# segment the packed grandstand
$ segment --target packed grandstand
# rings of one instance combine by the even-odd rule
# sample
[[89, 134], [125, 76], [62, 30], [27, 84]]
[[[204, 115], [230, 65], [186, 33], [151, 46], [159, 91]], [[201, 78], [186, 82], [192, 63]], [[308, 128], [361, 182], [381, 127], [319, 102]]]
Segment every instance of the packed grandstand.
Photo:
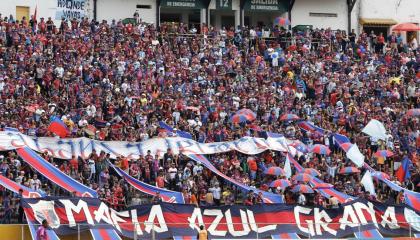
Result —
[[[352, 201], [367, 201], [381, 205], [398, 205], [419, 211], [420, 189], [419, 151], [420, 147], [420, 49], [415, 41], [405, 43], [398, 32], [385, 36], [363, 32], [358, 35], [330, 29], [304, 29], [292, 32], [280, 27], [246, 27], [216, 29], [204, 26], [191, 32], [186, 25], [164, 24], [159, 27], [139, 21], [134, 23], [63, 20], [57, 27], [53, 21], [44, 18], [15, 20], [4, 16], [0, 21], [0, 115], [1, 179], [1, 223], [26, 223], [28, 206], [21, 202], [25, 192], [39, 193], [43, 196], [76, 197], [96, 197], [110, 208], [121, 211], [140, 205], [165, 202], [191, 204], [202, 208], [244, 205], [254, 210], [262, 204], [278, 203], [311, 208], [338, 209]], [[60, 182], [61, 174], [74, 180]], [[88, 194], [72, 186], [85, 186]]]

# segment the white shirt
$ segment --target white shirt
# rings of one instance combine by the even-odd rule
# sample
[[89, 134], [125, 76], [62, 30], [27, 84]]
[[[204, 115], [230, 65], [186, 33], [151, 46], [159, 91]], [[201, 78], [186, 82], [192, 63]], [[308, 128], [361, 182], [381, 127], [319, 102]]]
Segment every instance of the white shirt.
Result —
[[80, 121], [79, 119], [78, 125], [81, 127], [87, 126], [88, 124], [87, 120], [83, 119], [81, 119]]
[[306, 197], [302, 194], [300, 194], [298, 200], [298, 204], [305, 205], [306, 201]]
[[177, 168], [173, 167], [170, 167], [168, 171], [169, 173], [170, 179], [175, 179], [177, 172]]
[[195, 165], [197, 166], [194, 166], [193, 170], [193, 174], [195, 175], [199, 172], [202, 172], [203, 170], [203, 166], [199, 165]]
[[215, 199], [221, 199], [221, 188], [219, 187], [213, 187], [208, 190], [211, 192], [212, 192], [214, 200]]
[[125, 94], [127, 90], [131, 88], [130, 87], [127, 83], [124, 82], [121, 86], [122, 91], [123, 91]]
[[30, 188], [34, 189], [35, 190], [39, 190], [41, 185], [41, 181], [38, 179], [31, 179], [29, 185], [30, 183]]
[[180, 112], [176, 111], [174, 111], [172, 115], [176, 123], [180, 122], [179, 121], [180, 116]]
[[62, 78], [64, 74], [64, 68], [62, 67], [56, 67], [55, 70], [56, 75], [57, 73], [57, 77]]
[[0, 92], [4, 90], [5, 83], [3, 82], [5, 81], [0, 81]]
[[250, 32], [250, 39], [255, 39], [256, 35], [256, 31], [253, 29], [251, 29]]
[[94, 116], [96, 113], [96, 107], [93, 105], [89, 105], [86, 110], [86, 111], [89, 117], [90, 116]]
[[94, 173], [92, 174], [96, 173], [95, 163], [94, 160], [90, 159], [88, 160], [90, 161], [88, 161], [91, 173]]
[[407, 88], [407, 95], [410, 97], [414, 97], [416, 93], [416, 86], [414, 85], [409, 85]]

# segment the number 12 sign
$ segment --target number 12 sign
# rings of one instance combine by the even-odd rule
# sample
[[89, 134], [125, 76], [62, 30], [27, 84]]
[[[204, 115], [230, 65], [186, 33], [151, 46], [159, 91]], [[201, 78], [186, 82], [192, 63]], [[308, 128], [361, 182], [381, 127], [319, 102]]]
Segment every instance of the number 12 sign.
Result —
[[232, 10], [232, 0], [216, 0], [216, 9], [228, 10]]

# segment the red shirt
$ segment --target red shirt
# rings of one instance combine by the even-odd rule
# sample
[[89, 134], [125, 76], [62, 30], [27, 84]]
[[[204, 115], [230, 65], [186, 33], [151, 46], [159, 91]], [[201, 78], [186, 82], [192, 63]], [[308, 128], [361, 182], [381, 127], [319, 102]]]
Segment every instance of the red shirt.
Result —
[[123, 158], [121, 161], [121, 169], [124, 170], [128, 169], [129, 167], [128, 159], [127, 158]]
[[164, 184], [165, 186], [164, 182], [164, 178], [162, 176], [158, 176], [156, 180], [156, 183], [159, 188], [164, 188]]
[[78, 160], [75, 158], [74, 158], [69, 161], [70, 165], [74, 167], [75, 170], [78, 170]]

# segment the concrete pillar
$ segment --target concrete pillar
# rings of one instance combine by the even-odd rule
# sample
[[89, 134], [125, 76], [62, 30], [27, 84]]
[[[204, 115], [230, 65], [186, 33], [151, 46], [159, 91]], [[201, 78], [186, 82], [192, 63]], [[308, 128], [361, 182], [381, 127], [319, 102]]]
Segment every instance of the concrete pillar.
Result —
[[241, 27], [244, 27], [245, 23], [245, 12], [242, 8], [240, 11], [241, 11], [240, 17], [241, 17], [240, 21], [241, 23]]
[[221, 29], [222, 25], [221, 20], [221, 14], [219, 13], [215, 13], [215, 26], [213, 26], [217, 29]]
[[242, 10], [236, 10], [234, 11], [235, 17], [235, 28], [241, 24], [241, 16], [240, 11]]
[[207, 23], [207, 10], [208, 9], [204, 8], [200, 10], [200, 23]]

